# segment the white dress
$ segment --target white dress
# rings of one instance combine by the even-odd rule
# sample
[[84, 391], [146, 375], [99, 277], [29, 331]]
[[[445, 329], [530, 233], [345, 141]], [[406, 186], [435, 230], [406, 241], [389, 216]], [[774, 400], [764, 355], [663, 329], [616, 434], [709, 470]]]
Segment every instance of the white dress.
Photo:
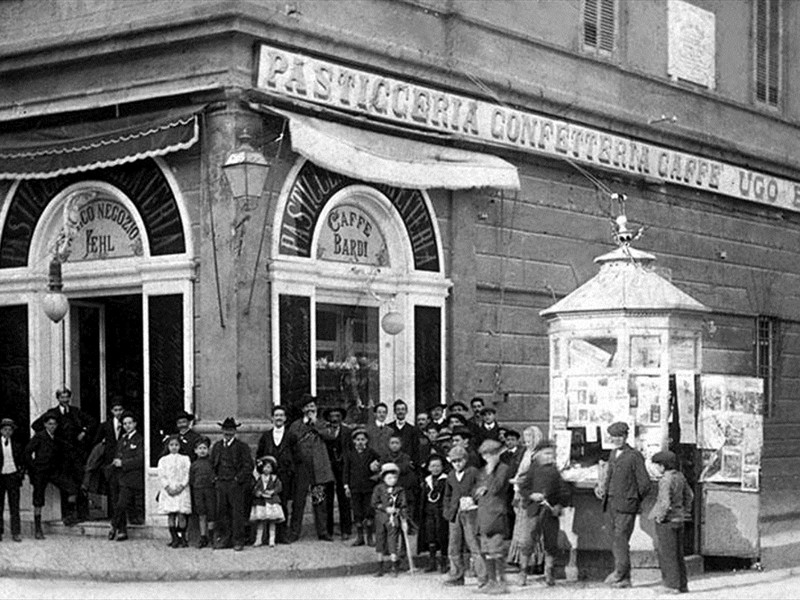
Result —
[[[191, 463], [189, 457], [181, 454], [168, 454], [158, 460], [158, 474], [161, 487], [158, 498], [159, 512], [163, 514], [176, 513], [191, 514], [191, 497], [189, 483], [189, 476]], [[167, 485], [173, 487], [177, 485], [184, 485], [183, 490], [177, 495], [173, 496], [166, 492]]]

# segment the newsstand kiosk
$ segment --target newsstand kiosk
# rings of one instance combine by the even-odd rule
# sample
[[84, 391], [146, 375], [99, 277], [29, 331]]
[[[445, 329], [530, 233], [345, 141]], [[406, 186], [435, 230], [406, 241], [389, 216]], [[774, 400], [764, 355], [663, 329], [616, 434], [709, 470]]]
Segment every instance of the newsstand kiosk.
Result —
[[[565, 512], [561, 525], [570, 551], [566, 567], [567, 579], [599, 575], [612, 571], [613, 561], [601, 503], [594, 495], [595, 484], [603, 475], [611, 446], [606, 431], [609, 424], [619, 420], [629, 423], [629, 444], [641, 450], [652, 475], [650, 458], [663, 448], [675, 451], [697, 498], [692, 522], [687, 523], [685, 554], [726, 554], [728, 545], [723, 529], [732, 524], [716, 521], [727, 505], [739, 505], [754, 516], [756, 526], [743, 536], [751, 541], [731, 551], [742, 557], [757, 550], [757, 511], [758, 493], [745, 497], [731, 497], [749, 485], [757, 490], [761, 440], [760, 418], [752, 414], [759, 410], [760, 379], [702, 374], [702, 332], [709, 309], [675, 286], [652, 267], [656, 256], [631, 247], [626, 240], [614, 251], [594, 259], [601, 266], [596, 276], [540, 314], [549, 321], [550, 365], [550, 434], [556, 442], [558, 466], [573, 488], [573, 506]], [[654, 525], [646, 518], [658, 492], [655, 480], [630, 541], [633, 567], [657, 567]], [[738, 409], [744, 421], [753, 416], [748, 449], [726, 450], [726, 422], [732, 409]], [[742, 485], [733, 490], [729, 484], [738, 477]], [[739, 523], [732, 525], [739, 533], [749, 526]]]

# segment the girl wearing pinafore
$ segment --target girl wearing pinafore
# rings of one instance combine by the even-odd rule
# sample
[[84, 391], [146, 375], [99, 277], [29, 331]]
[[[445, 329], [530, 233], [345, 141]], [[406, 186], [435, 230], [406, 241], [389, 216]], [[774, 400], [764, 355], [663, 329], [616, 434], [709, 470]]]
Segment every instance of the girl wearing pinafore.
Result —
[[169, 453], [158, 460], [158, 474], [161, 487], [158, 497], [159, 513], [168, 515], [168, 524], [172, 540], [169, 546], [173, 548], [188, 547], [186, 537], [187, 517], [191, 512], [191, 495], [189, 485], [189, 477], [191, 462], [188, 456], [180, 454], [180, 441], [178, 435], [172, 435], [168, 440], [167, 445]]
[[282, 484], [275, 472], [277, 465], [276, 459], [271, 456], [265, 456], [258, 459], [256, 465], [259, 474], [256, 480], [253, 491], [253, 502], [250, 516], [250, 520], [256, 522], [261, 532], [261, 545], [267, 545], [267, 529], [269, 533], [269, 547], [275, 547], [276, 529], [276, 524], [286, 521], [281, 504], [280, 494], [282, 490]]

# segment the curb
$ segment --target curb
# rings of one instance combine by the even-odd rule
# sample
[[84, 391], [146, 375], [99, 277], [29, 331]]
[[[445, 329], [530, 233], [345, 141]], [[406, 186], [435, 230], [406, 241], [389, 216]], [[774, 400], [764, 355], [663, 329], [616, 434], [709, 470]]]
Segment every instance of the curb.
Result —
[[305, 579], [343, 577], [370, 574], [378, 570], [378, 561], [348, 565], [314, 568], [262, 569], [211, 571], [179, 571], [173, 570], [157, 572], [151, 571], [127, 571], [123, 570], [103, 571], [90, 571], [76, 572], [50, 568], [32, 569], [25, 569], [14, 567], [0, 567], [0, 577], [7, 578], [31, 579], [82, 580], [119, 583], [128, 582], [169, 582], [192, 581], [233, 580]]

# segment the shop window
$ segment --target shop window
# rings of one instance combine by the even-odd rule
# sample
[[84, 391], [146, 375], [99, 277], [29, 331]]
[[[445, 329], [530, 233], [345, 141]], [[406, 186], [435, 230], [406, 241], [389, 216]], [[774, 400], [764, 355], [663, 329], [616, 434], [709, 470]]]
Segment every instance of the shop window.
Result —
[[774, 404], [774, 385], [776, 372], [777, 344], [779, 325], [777, 318], [762, 315], [757, 318], [756, 355], [757, 376], [764, 380], [763, 413], [765, 417], [772, 416]]
[[153, 296], [148, 297], [149, 331], [150, 416], [150, 466], [155, 467], [163, 447], [162, 440], [165, 433], [173, 430], [176, 413], [184, 408], [183, 297], [180, 293], [171, 295]]
[[441, 360], [442, 356], [441, 339], [441, 309], [437, 307], [416, 306], [414, 314], [415, 356], [415, 413], [425, 412], [429, 410], [432, 405], [441, 404]]
[[280, 404], [287, 408], [291, 421], [302, 416], [298, 403], [303, 394], [310, 393], [311, 389], [310, 354], [310, 298], [301, 296], [279, 295], [280, 361]]
[[582, 28], [582, 37], [584, 50], [601, 54], [609, 55], [615, 50], [616, 26], [616, 0], [584, 0]]
[[29, 438], [30, 408], [28, 340], [28, 311], [26, 306], [0, 306], [0, 410], [3, 416], [14, 419], [19, 426], [14, 434], [22, 443]]
[[754, 72], [755, 98], [757, 103], [772, 107], [778, 107], [780, 102], [781, 88], [781, 34], [782, 16], [780, 0], [754, 0]]
[[348, 420], [362, 422], [366, 419], [367, 411], [380, 401], [379, 390], [379, 316], [377, 307], [318, 303], [316, 307], [316, 351], [317, 395], [321, 406], [341, 406], [345, 408]]

